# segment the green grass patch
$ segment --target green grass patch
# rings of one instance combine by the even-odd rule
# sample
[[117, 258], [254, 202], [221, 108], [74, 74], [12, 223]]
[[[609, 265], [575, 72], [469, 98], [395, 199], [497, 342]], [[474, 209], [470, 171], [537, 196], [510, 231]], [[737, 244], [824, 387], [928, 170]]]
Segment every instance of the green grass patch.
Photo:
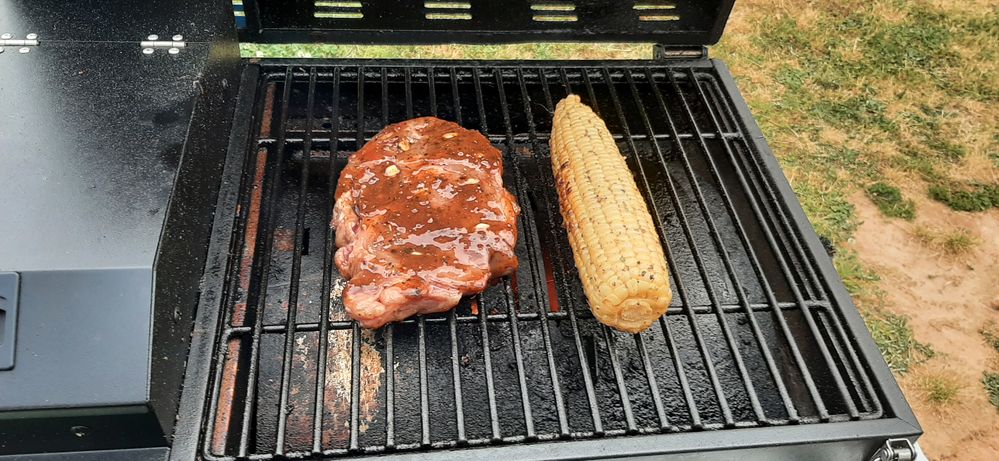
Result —
[[938, 171], [936, 167], [939, 161], [931, 155], [927, 155], [924, 151], [915, 146], [910, 145], [903, 148], [902, 155], [896, 157], [891, 160], [891, 166], [907, 172], [918, 174], [923, 179], [927, 181], [934, 182], [944, 181], [945, 177]]
[[874, 312], [866, 312], [865, 320], [875, 342], [881, 350], [884, 357], [891, 369], [898, 373], [903, 374], [907, 372], [914, 366], [927, 360], [935, 354], [930, 346], [916, 340], [907, 317], [886, 311], [880, 311]]
[[988, 371], [984, 372], [982, 381], [991, 404], [999, 410], [999, 372], [993, 372]]
[[978, 240], [971, 233], [964, 229], [958, 229], [954, 231], [946, 231], [936, 230], [921, 226], [917, 226], [913, 231], [914, 237], [926, 246], [950, 256], [954, 256], [966, 254], [978, 244]]
[[775, 80], [791, 90], [798, 91], [802, 90], [806, 79], [806, 73], [800, 69], [787, 66], [783, 66], [778, 69], [774, 76]]
[[833, 261], [837, 271], [851, 295], [861, 298], [869, 298], [879, 295], [874, 284], [880, 279], [876, 273], [864, 267], [860, 262], [855, 252], [843, 249], [839, 249]]
[[992, 348], [999, 354], [999, 326], [994, 322], [989, 322], [980, 332], [988, 345]]
[[904, 199], [901, 192], [897, 187], [881, 182], [877, 182], [867, 187], [866, 191], [867, 195], [885, 216], [895, 218], [899, 218], [911, 221], [915, 218], [915, 203], [910, 199]]
[[858, 226], [854, 207], [846, 198], [841, 187], [823, 184], [827, 187], [819, 187], [807, 181], [795, 184], [795, 190], [805, 211], [818, 234], [837, 244], [843, 243], [851, 236]]
[[926, 397], [930, 402], [941, 405], [953, 402], [961, 389], [961, 384], [949, 376], [943, 375], [933, 375], [924, 377], [921, 381], [920, 385], [926, 393]]
[[874, 58], [871, 64], [883, 75], [904, 75], [916, 69], [924, 71], [933, 72], [952, 62], [956, 58], [949, 48], [952, 36], [948, 27], [948, 17], [917, 3], [910, 8], [907, 19], [896, 23], [879, 20], [871, 21], [869, 27], [860, 29], [868, 54]]
[[521, 59], [649, 59], [652, 53], [652, 45], [646, 44], [531, 43], [525, 44], [485, 45], [347, 45], [321, 44], [258, 44], [246, 43], [240, 45], [241, 53], [244, 57], [262, 57], [352, 58], [389, 59], [494, 59], [498, 60]]
[[897, 124], [886, 115], [886, 104], [873, 96], [874, 90], [865, 87], [864, 93], [859, 96], [843, 99], [822, 99], [815, 102], [810, 112], [814, 116], [835, 126], [848, 130], [854, 130], [860, 127], [875, 127], [887, 133], [895, 133], [899, 130]]
[[929, 186], [929, 196], [933, 199], [940, 202], [957, 211], [974, 212], [984, 211], [994, 207], [999, 207], [999, 184], [985, 184], [976, 182], [942, 181]]

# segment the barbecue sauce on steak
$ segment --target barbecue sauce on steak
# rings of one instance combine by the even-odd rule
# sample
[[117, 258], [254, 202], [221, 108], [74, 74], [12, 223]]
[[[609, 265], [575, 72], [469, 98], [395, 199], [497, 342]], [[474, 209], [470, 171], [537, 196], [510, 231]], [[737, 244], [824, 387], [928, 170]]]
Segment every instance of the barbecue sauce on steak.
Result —
[[342, 294], [347, 312], [364, 327], [373, 328], [417, 314], [447, 311], [457, 305], [463, 295], [482, 292], [490, 280], [515, 272], [518, 263], [514, 251], [517, 235], [516, 220], [520, 211], [513, 196], [502, 185], [502, 155], [482, 134], [433, 117], [423, 117], [387, 126], [372, 140], [351, 156], [339, 179], [333, 216], [337, 247], [335, 263], [348, 282]]

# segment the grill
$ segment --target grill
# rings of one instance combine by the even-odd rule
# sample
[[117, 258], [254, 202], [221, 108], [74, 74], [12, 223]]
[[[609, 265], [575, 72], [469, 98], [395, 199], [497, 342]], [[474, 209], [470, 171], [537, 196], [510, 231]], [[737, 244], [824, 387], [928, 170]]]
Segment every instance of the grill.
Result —
[[[481, 446], [628, 437], [774, 426], [819, 425], [890, 417], [838, 304], [780, 198], [753, 136], [743, 124], [714, 65], [629, 63], [499, 64], [441, 62], [413, 65], [390, 61], [325, 65], [266, 63], [258, 67], [253, 124], [239, 198], [222, 323], [199, 454], [221, 460], [354, 455]], [[518, 224], [520, 269], [447, 314], [420, 316], [374, 331], [363, 330], [345, 314], [340, 294], [345, 282], [332, 264], [334, 247], [330, 218], [335, 182], [349, 155], [389, 123], [431, 114], [483, 132], [505, 155], [506, 183], [524, 211]], [[571, 92], [581, 95], [606, 121], [651, 207], [670, 265], [675, 300], [658, 325], [638, 335], [621, 334], [597, 323], [587, 307], [559, 215], [548, 150], [553, 104]]]
[[[18, 53], [0, 53], [0, 99], [11, 103], [0, 137], [0, 332], [0, 433], [0, 458], [50, 459], [53, 453], [81, 459], [212, 461], [314, 459], [564, 459], [646, 457], [707, 461], [837, 460], [906, 459], [921, 430], [723, 63], [708, 57], [707, 46], [720, 40], [732, 0], [349, 0], [158, 1], [94, 13], [86, 2], [0, 1], [0, 43], [17, 43]], [[387, 125], [419, 116], [435, 116], [481, 132], [504, 154], [504, 183], [520, 203], [518, 270], [444, 314], [414, 317], [373, 331], [360, 328], [345, 312], [331, 220], [335, 184], [349, 157]], [[652, 328], [636, 336], [615, 332], [594, 320], [582, 289], [559, 211], [548, 147], [554, 104], [570, 93], [578, 94], [606, 121], [652, 213], [672, 274], [673, 304]], [[240, 59], [238, 41], [281, 43], [390, 43], [653, 42], [650, 59], [593, 61]]]

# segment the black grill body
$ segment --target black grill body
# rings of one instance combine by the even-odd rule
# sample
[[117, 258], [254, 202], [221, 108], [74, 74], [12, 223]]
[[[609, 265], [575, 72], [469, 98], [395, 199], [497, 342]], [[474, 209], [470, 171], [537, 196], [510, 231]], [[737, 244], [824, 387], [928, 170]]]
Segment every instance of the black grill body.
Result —
[[[69, 56], [115, 56], [132, 67], [130, 92], [165, 95], [145, 74], [150, 61], [180, 72], [158, 74], [177, 94], [163, 99], [185, 106], [166, 122], [187, 132], [167, 134], [158, 124], [140, 100], [98, 99], [79, 115], [102, 121], [111, 143], [102, 152], [109, 163], [168, 145], [175, 161], [155, 179], [164, 186], [134, 245], [105, 247], [139, 262], [138, 281], [112, 280], [150, 294], [114, 305], [150, 314], [131, 334], [146, 337], [148, 348], [127, 352], [151, 364], [139, 380], [124, 374], [105, 377], [142, 393], [123, 415], [111, 401], [79, 411], [56, 406], [45, 413], [5, 411], [0, 419], [0, 454], [58, 452], [80, 459], [150, 459], [495, 458], [526, 459], [664, 456], [668, 459], [866, 459], [889, 438], [916, 439], [921, 430], [722, 62], [707, 58], [704, 46], [718, 41], [732, 2], [596, 1], [427, 2], [410, 9], [387, 0], [293, 2], [246, 0], [240, 4], [188, 1], [163, 10], [163, 21], [201, 17], [176, 27], [192, 42], [180, 55], [140, 55], [141, 47], [115, 43], [115, 37], [151, 33], [152, 15], [105, 14], [109, 27], [93, 27], [94, 44], [56, 43], [25, 55], [17, 70], [62, 66], [64, 80], [87, 61], [58, 59], [57, 49]], [[524, 211], [518, 223], [520, 270], [446, 314], [416, 317], [373, 332], [362, 330], [346, 316], [339, 294], [344, 282], [331, 262], [335, 247], [329, 221], [336, 178], [349, 156], [387, 124], [430, 114], [482, 132], [504, 153], [506, 183]], [[659, 323], [640, 335], [624, 335], [598, 324], [587, 309], [558, 210], [548, 152], [553, 104], [570, 92], [581, 95], [606, 121], [653, 213], [670, 265], [675, 301]], [[656, 41], [653, 59], [638, 61], [235, 60], [237, 29], [228, 21], [233, 10], [242, 40], [378, 43], [573, 41]], [[56, 309], [63, 303], [36, 297], [31, 254], [21, 251], [16, 259], [0, 259], [0, 270], [20, 272], [20, 300]], [[74, 31], [58, 25], [89, 13], [67, 9], [53, 17], [8, 16], [0, 24]], [[141, 167], [86, 171], [110, 184], [137, 184]], [[2, 146], [45, 137], [43, 129], [0, 132]], [[124, 333], [113, 312], [90, 314], [111, 336]], [[94, 219], [75, 223], [76, 232], [104, 233], [114, 222]], [[125, 193], [112, 203], [111, 214], [127, 219], [136, 214]], [[115, 291], [90, 284], [75, 291], [99, 300]], [[67, 325], [40, 340], [58, 349], [60, 335], [79, 333]], [[20, 311], [19, 325], [46, 320]], [[96, 155], [100, 143], [87, 142], [81, 151]], [[89, 357], [92, 368], [109, 357]], [[61, 98], [83, 104], [72, 92]]]

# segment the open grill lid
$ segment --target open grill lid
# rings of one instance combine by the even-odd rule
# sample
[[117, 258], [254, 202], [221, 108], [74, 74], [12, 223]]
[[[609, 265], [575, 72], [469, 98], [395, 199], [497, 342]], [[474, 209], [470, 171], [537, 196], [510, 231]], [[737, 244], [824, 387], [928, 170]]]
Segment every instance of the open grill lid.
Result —
[[235, 5], [241, 41], [278, 43], [300, 42], [361, 43], [376, 44], [496, 43], [571, 41], [604, 42], [652, 42], [670, 45], [710, 45], [720, 39], [735, 0], [334, 0], [244, 0]]

